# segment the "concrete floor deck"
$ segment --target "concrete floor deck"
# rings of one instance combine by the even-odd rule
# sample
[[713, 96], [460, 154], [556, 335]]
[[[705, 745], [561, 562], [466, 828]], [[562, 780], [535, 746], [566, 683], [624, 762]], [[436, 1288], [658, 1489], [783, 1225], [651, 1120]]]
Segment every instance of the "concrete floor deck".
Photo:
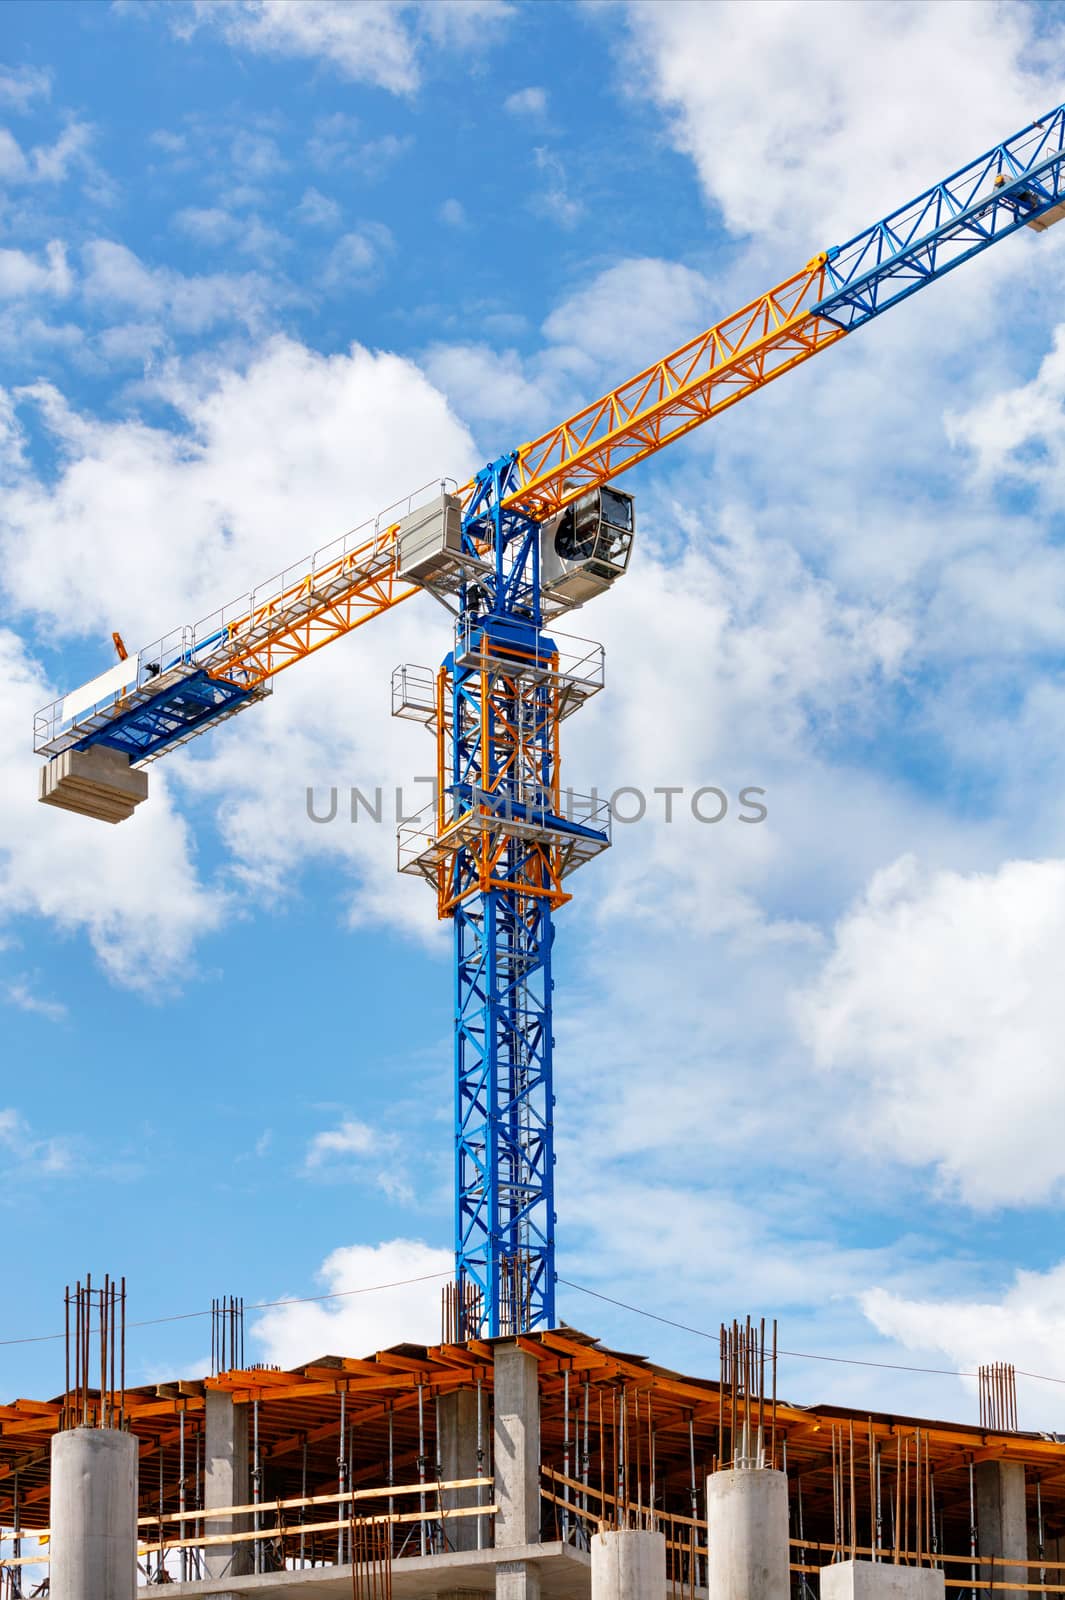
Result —
[[[392, 1600], [433, 1600], [436, 1595], [453, 1590], [480, 1591], [489, 1597], [494, 1596], [496, 1567], [503, 1562], [534, 1562], [539, 1572], [543, 1600], [586, 1600], [590, 1593], [590, 1556], [560, 1541], [512, 1548], [406, 1557], [394, 1561], [392, 1568]], [[344, 1565], [166, 1585], [173, 1600], [205, 1600], [209, 1597], [261, 1597], [265, 1600], [352, 1600], [352, 1567]]]

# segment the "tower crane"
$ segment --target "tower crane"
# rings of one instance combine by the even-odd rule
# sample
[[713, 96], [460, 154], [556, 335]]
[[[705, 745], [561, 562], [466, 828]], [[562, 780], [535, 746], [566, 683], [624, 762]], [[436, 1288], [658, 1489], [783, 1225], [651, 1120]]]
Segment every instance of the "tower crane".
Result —
[[436, 739], [437, 791], [432, 803], [398, 830], [398, 870], [426, 879], [454, 930], [455, 1266], [453, 1337], [516, 1333], [556, 1323], [553, 1118], [552, 955], [554, 913], [569, 899], [569, 876], [610, 845], [609, 806], [560, 788], [559, 725], [604, 686], [603, 647], [555, 631], [560, 616], [609, 590], [628, 568], [636, 531], [633, 498], [615, 485], [626, 471], [1021, 228], [1042, 231], [1065, 217], [1065, 104], [1053, 110], [841, 245], [822, 250], [800, 270], [533, 441], [500, 456], [460, 487], [447, 478], [401, 503], [195, 626], [184, 626], [122, 660], [88, 684], [38, 713], [34, 747], [43, 757], [40, 800], [113, 823], [129, 817], [148, 794], [147, 764], [267, 697], [279, 673], [424, 590], [454, 614], [454, 641], [439, 670], [402, 666], [393, 675], [393, 713], [423, 723]]

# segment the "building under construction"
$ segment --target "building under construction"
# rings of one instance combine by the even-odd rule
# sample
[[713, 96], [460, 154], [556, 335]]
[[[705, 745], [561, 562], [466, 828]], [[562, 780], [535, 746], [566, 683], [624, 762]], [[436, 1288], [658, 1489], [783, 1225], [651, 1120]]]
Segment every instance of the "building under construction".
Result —
[[979, 1423], [955, 1423], [795, 1403], [776, 1393], [776, 1330], [746, 1322], [722, 1330], [719, 1379], [685, 1376], [566, 1327], [505, 1338], [399, 1346], [367, 1356], [323, 1355], [289, 1371], [244, 1364], [242, 1308], [234, 1301], [215, 1304], [212, 1373], [201, 1379], [125, 1387], [124, 1293], [110, 1283], [69, 1296], [65, 1391], [49, 1400], [16, 1399], [0, 1408], [0, 1510], [3, 1600], [46, 1594], [53, 1600], [129, 1600], [137, 1587], [165, 1585], [182, 1596], [322, 1596], [523, 1600], [663, 1600], [667, 1593], [735, 1600], [832, 1600], [876, 1584], [891, 1590], [1065, 1593], [1065, 1438], [1017, 1430], [1012, 1369], [982, 1371]]

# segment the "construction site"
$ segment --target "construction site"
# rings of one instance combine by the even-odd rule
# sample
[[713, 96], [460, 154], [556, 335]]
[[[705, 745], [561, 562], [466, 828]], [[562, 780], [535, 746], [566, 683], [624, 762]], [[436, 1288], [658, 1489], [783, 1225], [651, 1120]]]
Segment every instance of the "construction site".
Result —
[[200, 1380], [123, 1388], [124, 1288], [86, 1284], [68, 1296], [67, 1387], [51, 1400], [18, 1399], [0, 1409], [0, 1512], [5, 1600], [43, 1594], [115, 1595], [158, 1584], [186, 1596], [313, 1596], [395, 1600], [580, 1600], [589, 1595], [645, 1600], [710, 1594], [773, 1600], [846, 1594], [1065, 1593], [1065, 1438], [1017, 1431], [1015, 1374], [1001, 1365], [981, 1369], [978, 1423], [947, 1422], [794, 1403], [776, 1392], [777, 1330], [746, 1320], [721, 1329], [720, 1378], [687, 1377], [567, 1327], [430, 1346], [403, 1345], [364, 1357], [323, 1355], [291, 1371], [243, 1364], [243, 1309], [234, 1298], [212, 1309], [214, 1371]]
[[562, 786], [559, 729], [606, 685], [602, 646], [555, 630], [557, 621], [625, 578], [636, 535], [635, 499], [616, 478], [997, 243], [1023, 233], [1028, 246], [1065, 215], [1065, 107], [1057, 107], [841, 246], [828, 246], [780, 283], [529, 444], [502, 454], [463, 485], [445, 476], [205, 619], [133, 651], [115, 634], [116, 663], [36, 717], [41, 801], [98, 824], [134, 826], [154, 760], [267, 700], [278, 674], [402, 602], [427, 594], [448, 612], [454, 637], [442, 665], [396, 667], [392, 713], [422, 724], [435, 742], [436, 796], [398, 835], [397, 869], [427, 884], [454, 934], [454, 1277], [444, 1296], [439, 1344], [308, 1352], [292, 1370], [246, 1363], [243, 1303], [229, 1296], [212, 1306], [212, 1366], [200, 1378], [128, 1383], [126, 1280], [87, 1278], [66, 1291], [65, 1369], [52, 1394], [0, 1404], [0, 1595], [3, 1600], [130, 1600], [138, 1588], [167, 1585], [175, 1596], [388, 1600], [817, 1600], [935, 1600], [947, 1593], [1065, 1595], [1065, 1438], [1018, 1429], [1015, 1371], [997, 1360], [980, 1371], [978, 1420], [948, 1421], [823, 1405], [778, 1392], [778, 1329], [771, 1316], [726, 1313], [715, 1376], [685, 1376], [561, 1323], [556, 1307], [552, 919], [571, 897], [571, 876], [611, 844], [610, 806]]

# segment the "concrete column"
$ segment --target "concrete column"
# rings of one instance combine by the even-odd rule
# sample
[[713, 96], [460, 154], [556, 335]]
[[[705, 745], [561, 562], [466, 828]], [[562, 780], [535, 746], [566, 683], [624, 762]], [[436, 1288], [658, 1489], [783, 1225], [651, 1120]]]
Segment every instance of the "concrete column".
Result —
[[[205, 1397], [205, 1466], [204, 1505], [206, 1509], [250, 1504], [250, 1489], [247, 1404], [235, 1404], [228, 1393], [208, 1388]], [[251, 1540], [235, 1544], [208, 1546], [206, 1550], [206, 1574], [213, 1579], [247, 1574], [253, 1570], [253, 1549]], [[251, 1517], [227, 1517], [212, 1519], [208, 1516], [204, 1524], [207, 1537], [250, 1530]]]
[[539, 1415], [538, 1364], [536, 1358], [514, 1344], [496, 1345], [494, 1360], [494, 1456], [495, 1498], [499, 1509], [495, 1521], [495, 1544], [498, 1549], [540, 1542]]
[[496, 1600], [540, 1600], [541, 1590], [540, 1574], [536, 1561], [510, 1561], [496, 1563]]
[[[980, 1556], [994, 1557], [994, 1577], [1001, 1581], [1028, 1582], [1025, 1568], [1007, 1568], [1008, 1561], [1025, 1561], [1028, 1555], [1025, 1471], [1023, 1463], [1004, 1461], [985, 1461], [977, 1464], [974, 1469], [977, 1515], [978, 1550]], [[993, 1565], [988, 1561], [980, 1566], [980, 1583], [990, 1582]]]
[[768, 1469], [732, 1469], [715, 1472], [707, 1479], [708, 1532], [708, 1600], [790, 1600], [789, 1518], [787, 1480], [784, 1472]]
[[[445, 1482], [483, 1476], [478, 1458], [478, 1395], [475, 1389], [463, 1389], [441, 1396], [438, 1403], [439, 1451], [442, 1476]], [[468, 1516], [444, 1523], [449, 1544], [456, 1552], [478, 1549], [478, 1517]], [[444, 1511], [450, 1511], [459, 1508], [491, 1503], [487, 1490], [468, 1489], [445, 1492], [442, 1496]], [[485, 1518], [482, 1529], [482, 1544], [486, 1547], [491, 1544], [491, 1518]], [[488, 1421], [488, 1391], [482, 1396], [482, 1429], [486, 1429]]]
[[51, 1448], [50, 1589], [51, 1600], [134, 1600], [136, 1589], [137, 1439], [124, 1431], [80, 1427], [54, 1435]]
[[820, 1600], [943, 1600], [945, 1593], [944, 1573], [940, 1570], [879, 1562], [850, 1560], [821, 1567], [820, 1576]]
[[[499, 1508], [495, 1520], [495, 1548], [512, 1549], [540, 1542], [539, 1427], [538, 1365], [536, 1358], [512, 1343], [495, 1346], [493, 1388], [493, 1446], [495, 1502]], [[496, 1600], [540, 1600], [540, 1575], [534, 1562], [503, 1561], [496, 1565]]]
[[666, 1553], [665, 1536], [660, 1533], [630, 1530], [616, 1530], [593, 1534], [591, 1542], [591, 1600], [664, 1600], [666, 1592]]

